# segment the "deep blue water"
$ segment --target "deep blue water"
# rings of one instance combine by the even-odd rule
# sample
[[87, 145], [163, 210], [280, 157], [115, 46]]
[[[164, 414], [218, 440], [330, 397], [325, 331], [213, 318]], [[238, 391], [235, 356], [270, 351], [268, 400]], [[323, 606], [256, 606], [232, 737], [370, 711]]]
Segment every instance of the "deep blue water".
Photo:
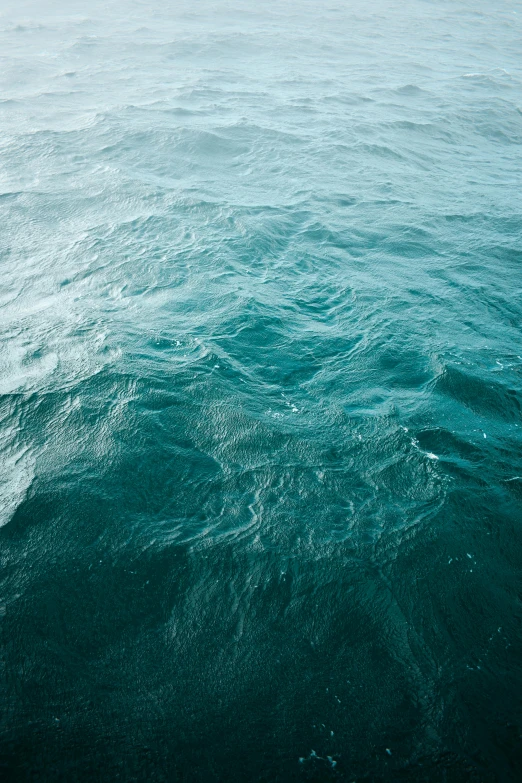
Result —
[[176, 781], [199, 782], [380, 781], [505, 783], [522, 776], [522, 3], [504, 0], [202, 1], [5, 0], [0, 7], [0, 492], [1, 772], [5, 781]]

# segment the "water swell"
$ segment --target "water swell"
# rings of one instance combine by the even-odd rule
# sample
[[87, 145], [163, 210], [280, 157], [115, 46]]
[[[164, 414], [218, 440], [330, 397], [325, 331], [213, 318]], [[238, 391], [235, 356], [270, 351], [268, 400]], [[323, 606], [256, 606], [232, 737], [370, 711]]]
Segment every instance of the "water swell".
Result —
[[376, 14], [359, 3], [320, 10], [312, 2], [247, 8], [244, 3], [168, 7], [134, 2], [65, 9], [31, 1], [3, 12], [0, 33], [3, 60], [0, 207], [4, 227], [0, 272], [0, 453], [1, 623], [7, 715], [0, 732], [1, 761], [8, 780], [283, 780], [517, 780], [520, 679], [519, 633], [520, 507], [522, 481], [520, 299], [519, 37], [520, 24], [510, 5], [381, 4]]

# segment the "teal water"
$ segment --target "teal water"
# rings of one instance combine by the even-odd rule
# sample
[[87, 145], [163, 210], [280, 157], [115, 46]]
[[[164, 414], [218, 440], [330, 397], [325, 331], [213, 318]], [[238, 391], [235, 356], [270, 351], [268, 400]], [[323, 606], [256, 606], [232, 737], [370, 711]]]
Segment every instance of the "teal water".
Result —
[[307, 0], [186, 2], [6, 0], [0, 8], [0, 456], [0, 626], [2, 657], [0, 768], [5, 781], [431, 781], [518, 781], [522, 765], [522, 248], [522, 3], [503, 0], [389, 0], [312, 3]]

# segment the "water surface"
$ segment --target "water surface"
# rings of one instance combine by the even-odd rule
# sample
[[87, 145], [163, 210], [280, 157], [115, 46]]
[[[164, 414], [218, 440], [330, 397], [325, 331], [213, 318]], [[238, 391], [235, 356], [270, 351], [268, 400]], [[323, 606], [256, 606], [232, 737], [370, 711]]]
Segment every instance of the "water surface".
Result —
[[1, 756], [5, 781], [264, 781], [516, 781], [522, 766], [521, 566], [522, 562], [522, 250], [522, 5], [504, 0], [432, 0], [210, 2], [6, 0], [0, 10], [0, 330], [0, 625], [3, 675]]

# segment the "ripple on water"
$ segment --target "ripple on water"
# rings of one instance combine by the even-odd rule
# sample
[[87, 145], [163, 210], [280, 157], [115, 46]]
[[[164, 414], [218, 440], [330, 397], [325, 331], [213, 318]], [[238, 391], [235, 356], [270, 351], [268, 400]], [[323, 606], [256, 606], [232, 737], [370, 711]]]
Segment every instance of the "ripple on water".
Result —
[[516, 781], [521, 762], [518, 730], [522, 680], [517, 583], [521, 567], [522, 431], [520, 252], [520, 20], [507, 3], [396, 3], [332, 2], [317, 13], [317, 3], [223, 3], [91, 2], [88, 15], [44, 0], [3, 8], [0, 23], [2, 122], [0, 313], [0, 611], [7, 710], [0, 741], [9, 779], [251, 781], [301, 780]]

